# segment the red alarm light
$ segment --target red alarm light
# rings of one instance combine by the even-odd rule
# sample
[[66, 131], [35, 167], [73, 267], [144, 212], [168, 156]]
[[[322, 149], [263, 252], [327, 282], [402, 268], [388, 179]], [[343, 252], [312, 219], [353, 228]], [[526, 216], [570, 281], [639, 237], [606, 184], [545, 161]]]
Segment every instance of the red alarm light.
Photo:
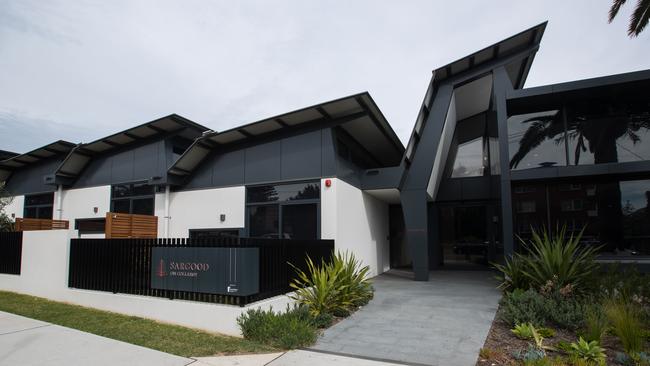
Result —
[[325, 185], [326, 187], [330, 187], [332, 183], [331, 180], [332, 179], [326, 179], [325, 181]]

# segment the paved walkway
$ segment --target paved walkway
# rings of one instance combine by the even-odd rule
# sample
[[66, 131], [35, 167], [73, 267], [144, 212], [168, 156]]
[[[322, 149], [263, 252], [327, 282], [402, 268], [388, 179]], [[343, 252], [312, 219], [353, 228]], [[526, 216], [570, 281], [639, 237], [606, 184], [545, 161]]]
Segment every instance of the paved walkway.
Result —
[[500, 293], [496, 288], [496, 283], [491, 272], [471, 271], [436, 271], [431, 273], [431, 280], [427, 282], [415, 282], [408, 278], [391, 273], [375, 277], [375, 297], [368, 305], [345, 320], [328, 329], [312, 349], [335, 354], [362, 357], [373, 360], [425, 365], [470, 366], [475, 364], [480, 349], [483, 345], [497, 309]]
[[0, 365], [12, 365], [29, 366], [33, 365], [58, 366], [90, 365], [95, 366], [135, 365], [140, 366], [184, 366], [194, 362], [194, 360], [173, 355], [72, 329], [0, 311]]

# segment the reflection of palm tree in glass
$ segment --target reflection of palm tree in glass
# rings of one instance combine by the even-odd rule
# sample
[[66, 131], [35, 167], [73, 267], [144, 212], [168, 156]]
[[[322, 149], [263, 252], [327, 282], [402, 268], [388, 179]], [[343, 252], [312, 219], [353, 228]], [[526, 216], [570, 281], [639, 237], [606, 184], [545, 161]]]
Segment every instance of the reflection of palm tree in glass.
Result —
[[[607, 113], [590, 114], [591, 110], [579, 110], [567, 117], [567, 139], [575, 141], [574, 148], [569, 159], [575, 166], [580, 163], [581, 154], [588, 151], [594, 155], [594, 164], [618, 162], [617, 141], [622, 138], [628, 138], [634, 145], [641, 142], [639, 131], [650, 129], [650, 117], [647, 110], [630, 110], [629, 106], [619, 106], [609, 105]], [[560, 113], [550, 116], [542, 116], [531, 118], [522, 122], [522, 124], [530, 124], [519, 143], [519, 148], [510, 161], [510, 167], [515, 168], [534, 149], [547, 140], [552, 140], [559, 146], [565, 142], [564, 125]]]
[[[531, 118], [522, 122], [522, 124], [530, 124], [519, 143], [519, 148], [510, 161], [510, 169], [514, 168], [533, 150], [545, 141], [550, 140], [554, 141], [558, 148], [571, 141], [575, 142], [569, 161], [578, 166], [582, 154], [588, 151], [593, 155], [594, 164], [619, 162], [618, 147], [635, 155], [641, 160], [642, 158], [620, 145], [621, 139], [629, 139], [633, 144], [642, 143], [638, 132], [650, 129], [650, 115], [645, 105], [641, 104], [597, 104], [575, 109], [567, 118], [566, 135], [561, 113]], [[601, 241], [613, 245], [617, 243], [621, 245], [623, 232], [622, 221], [621, 193], [618, 183], [604, 183], [597, 186], [597, 195], [599, 223]]]

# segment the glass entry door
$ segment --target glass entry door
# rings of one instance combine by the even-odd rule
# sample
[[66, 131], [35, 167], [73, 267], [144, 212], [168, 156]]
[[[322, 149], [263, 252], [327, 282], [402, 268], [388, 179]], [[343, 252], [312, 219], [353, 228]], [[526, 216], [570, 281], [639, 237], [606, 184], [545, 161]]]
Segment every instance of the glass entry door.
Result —
[[444, 267], [478, 267], [487, 266], [494, 252], [494, 240], [491, 228], [492, 216], [488, 216], [488, 206], [484, 205], [474, 206], [441, 206], [439, 221], [440, 243], [442, 249]]

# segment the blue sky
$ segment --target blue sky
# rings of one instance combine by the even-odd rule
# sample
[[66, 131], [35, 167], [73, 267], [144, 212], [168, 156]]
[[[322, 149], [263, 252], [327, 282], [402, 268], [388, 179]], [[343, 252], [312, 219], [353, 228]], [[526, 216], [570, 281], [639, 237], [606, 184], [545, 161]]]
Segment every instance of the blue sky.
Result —
[[284, 112], [363, 91], [369, 91], [403, 142], [407, 141], [432, 70], [543, 21], [550, 21], [526, 87], [650, 68], [649, 30], [633, 40], [626, 36], [627, 19], [635, 2], [626, 5], [613, 24], [607, 24], [608, 0], [554, 1], [340, 1], [27, 1], [9, 0], [0, 2], [0, 149], [24, 152], [57, 139], [83, 143], [174, 112], [219, 131]]

